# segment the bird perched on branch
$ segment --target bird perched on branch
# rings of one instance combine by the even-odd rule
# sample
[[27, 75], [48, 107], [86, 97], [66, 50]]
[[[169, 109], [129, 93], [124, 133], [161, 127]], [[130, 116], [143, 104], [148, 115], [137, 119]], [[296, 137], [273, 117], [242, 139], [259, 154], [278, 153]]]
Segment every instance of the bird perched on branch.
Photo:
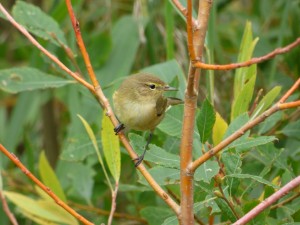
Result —
[[115, 91], [113, 98], [115, 113], [120, 123], [115, 129], [116, 134], [126, 127], [126, 129], [131, 129], [141, 131], [150, 131], [149, 137], [145, 146], [143, 154], [134, 159], [136, 168], [143, 160], [147, 149], [153, 135], [153, 132], [156, 127], [163, 119], [166, 111], [171, 106], [183, 103], [183, 101], [177, 98], [166, 97], [162, 94], [167, 91], [176, 91], [177, 89], [170, 86], [154, 75], [146, 73], [138, 73], [130, 76], [123, 81], [118, 90]]

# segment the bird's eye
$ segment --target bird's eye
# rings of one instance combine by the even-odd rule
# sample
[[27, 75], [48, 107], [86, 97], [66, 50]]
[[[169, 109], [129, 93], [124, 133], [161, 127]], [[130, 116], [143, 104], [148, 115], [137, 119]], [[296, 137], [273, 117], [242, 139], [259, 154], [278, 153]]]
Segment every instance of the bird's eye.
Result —
[[154, 90], [156, 88], [155, 84], [151, 84], [149, 85], [150, 89]]

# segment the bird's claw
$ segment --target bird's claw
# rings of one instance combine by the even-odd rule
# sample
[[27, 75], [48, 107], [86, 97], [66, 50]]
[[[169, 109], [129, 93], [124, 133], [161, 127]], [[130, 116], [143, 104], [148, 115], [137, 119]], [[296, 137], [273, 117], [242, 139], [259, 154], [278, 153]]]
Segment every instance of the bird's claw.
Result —
[[124, 129], [125, 129], [125, 128], [124, 124], [121, 123], [114, 128], [115, 135], [119, 135], [117, 134]]
[[144, 158], [144, 153], [143, 155], [136, 157], [138, 158], [133, 159], [134, 162], [135, 160], [135, 167], [138, 167], [142, 162]]

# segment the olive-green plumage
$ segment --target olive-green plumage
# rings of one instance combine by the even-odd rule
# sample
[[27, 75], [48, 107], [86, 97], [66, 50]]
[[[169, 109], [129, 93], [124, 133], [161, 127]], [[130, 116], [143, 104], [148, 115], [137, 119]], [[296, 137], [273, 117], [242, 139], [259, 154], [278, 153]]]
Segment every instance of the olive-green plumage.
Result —
[[176, 89], [171, 87], [164, 82], [158, 78], [150, 74], [144, 73], [140, 73], [138, 74], [132, 75], [125, 79], [113, 96], [114, 107], [117, 117], [124, 126], [131, 129], [145, 131], [143, 130], [148, 130], [153, 131], [155, 128], [161, 121], [164, 118], [165, 112], [170, 106], [175, 105], [182, 103], [182, 100], [176, 98], [172, 98], [163, 96], [164, 91], [175, 91]]

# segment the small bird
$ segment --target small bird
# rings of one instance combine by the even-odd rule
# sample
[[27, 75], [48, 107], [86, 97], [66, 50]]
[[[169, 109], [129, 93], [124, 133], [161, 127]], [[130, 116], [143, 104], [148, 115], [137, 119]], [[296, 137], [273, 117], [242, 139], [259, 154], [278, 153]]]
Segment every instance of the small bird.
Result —
[[149, 137], [143, 153], [142, 155], [135, 159], [135, 166], [137, 167], [143, 160], [147, 149], [153, 135], [153, 132], [157, 125], [161, 122], [164, 117], [166, 110], [171, 106], [183, 103], [181, 99], [163, 96], [164, 91], [176, 91], [177, 89], [169, 86], [163, 81], [154, 75], [147, 73], [138, 73], [130, 76], [123, 81], [119, 88], [113, 95], [113, 102], [116, 115], [120, 123], [114, 130], [116, 134], [126, 127], [126, 129], [131, 129], [141, 131], [150, 131]]

